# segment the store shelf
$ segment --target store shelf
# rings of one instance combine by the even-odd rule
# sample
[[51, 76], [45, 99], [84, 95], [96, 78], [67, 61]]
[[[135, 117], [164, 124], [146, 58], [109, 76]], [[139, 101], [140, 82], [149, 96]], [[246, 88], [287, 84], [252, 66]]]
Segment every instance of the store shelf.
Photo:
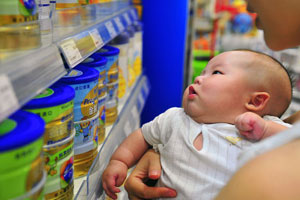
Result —
[[[79, 12], [78, 20], [80, 20], [77, 26], [59, 26], [54, 22], [53, 29], [49, 33], [41, 35], [41, 40], [42, 44], [39, 48], [26, 51], [1, 52], [0, 57], [0, 122], [17, 110], [35, 96], [51, 85], [66, 74], [68, 70], [74, 67], [111, 40], [137, 19], [136, 10], [127, 4], [119, 4], [109, 3], [101, 6], [101, 16], [93, 17], [88, 21], [82, 16], [84, 12]], [[91, 7], [86, 6], [84, 9], [90, 10]]]
[[141, 76], [137, 81], [136, 85], [129, 94], [127, 99], [124, 104], [125, 105], [120, 105], [120, 109], [118, 117], [116, 121], [113, 126], [108, 129], [110, 129], [105, 140], [103, 144], [100, 148], [99, 152], [90, 169], [87, 176], [79, 179], [75, 179], [75, 200], [88, 199], [97, 199], [104, 196], [103, 189], [101, 184], [101, 180], [102, 174], [105, 168], [108, 163], [111, 156], [114, 151], [125, 138], [134, 130], [139, 126], [139, 117], [149, 93], [149, 84], [146, 76]]

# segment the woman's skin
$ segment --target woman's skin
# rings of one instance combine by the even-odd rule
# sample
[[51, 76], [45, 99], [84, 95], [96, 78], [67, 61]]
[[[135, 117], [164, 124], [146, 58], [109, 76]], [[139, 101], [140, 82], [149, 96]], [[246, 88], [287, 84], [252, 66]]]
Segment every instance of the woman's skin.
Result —
[[[258, 156], [254, 159], [244, 165], [232, 178], [219, 194], [216, 199], [225, 200], [241, 199], [246, 200], [266, 200], [270, 199], [275, 200], [290, 199], [288, 200], [300, 199], [300, 175], [299, 171], [300, 167], [300, 139], [298, 139]], [[257, 27], [263, 30], [266, 43], [271, 50], [281, 50], [294, 47], [300, 45], [300, 0], [248, 0], [248, 11], [257, 13], [257, 19], [256, 21]], [[168, 188], [161, 188], [147, 187], [142, 181], [149, 177], [159, 178], [160, 172], [160, 168], [158, 155], [154, 152], [147, 152], [138, 164], [138, 167], [128, 179], [125, 185], [131, 199], [135, 200], [140, 199], [162, 197], [172, 197], [176, 196], [173, 190]], [[299, 118], [300, 114], [298, 112], [285, 122], [296, 122]]]

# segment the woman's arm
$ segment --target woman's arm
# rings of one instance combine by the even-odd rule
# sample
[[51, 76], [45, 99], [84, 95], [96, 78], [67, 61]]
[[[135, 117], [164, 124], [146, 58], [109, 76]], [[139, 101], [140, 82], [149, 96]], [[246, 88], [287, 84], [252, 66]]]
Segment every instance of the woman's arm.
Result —
[[300, 111], [298, 111], [296, 112], [287, 118], [283, 120], [285, 122], [291, 124], [293, 124], [300, 121]]

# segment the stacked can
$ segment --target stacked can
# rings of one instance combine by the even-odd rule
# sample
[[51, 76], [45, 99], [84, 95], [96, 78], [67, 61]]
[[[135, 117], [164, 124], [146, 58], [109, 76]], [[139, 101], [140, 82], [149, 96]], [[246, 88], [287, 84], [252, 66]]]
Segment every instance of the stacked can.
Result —
[[133, 59], [134, 53], [134, 39], [135, 31], [133, 26], [128, 26], [127, 31], [130, 37], [129, 43], [128, 58], [128, 62], [129, 78], [129, 87], [133, 87], [131, 86], [135, 83], [136, 77], [133, 66], [133, 62], [134, 58]]
[[107, 97], [105, 105], [106, 113], [106, 126], [111, 125], [116, 121], [118, 114], [118, 91], [119, 79], [118, 58], [120, 50], [117, 48], [110, 46], [105, 46], [95, 53], [95, 56], [102, 56], [106, 58], [107, 58]]
[[80, 5], [78, 0], [56, 0], [56, 5], [55, 3], [56, 9], [56, 11], [54, 17], [54, 25], [59, 26], [76, 26], [80, 25], [80, 19], [81, 21], [80, 12]]
[[8, 51], [23, 50], [35, 48], [39, 47], [41, 43], [40, 30], [40, 26], [38, 20], [38, 7], [35, 0], [20, 1], [21, 0], [2, 0], [0, 3], [0, 50]]
[[78, 66], [73, 69], [65, 76], [58, 81], [69, 85], [75, 90], [74, 111], [74, 123], [76, 131], [74, 146], [74, 177], [82, 176], [87, 174], [90, 167], [93, 161], [97, 154], [98, 138], [98, 126], [99, 122], [98, 101], [98, 84], [99, 72], [92, 68]]
[[42, 149], [43, 141], [43, 136], [45, 128], [45, 122], [37, 115], [24, 111], [18, 111], [0, 124], [0, 199], [6, 200], [7, 199], [43, 199], [43, 190], [46, 179], [46, 174], [44, 170]]
[[99, 72], [98, 87], [98, 104], [99, 116], [98, 137], [98, 144], [102, 144], [104, 142], [105, 136], [105, 105], [107, 94], [107, 64], [107, 59], [104, 57], [97, 55], [99, 54], [95, 54], [84, 60], [80, 65], [80, 66], [89, 67], [91, 67], [95, 69]]
[[51, 10], [50, 0], [38, 0], [38, 9], [39, 17], [40, 27], [41, 33], [45, 34], [50, 33], [50, 32], [52, 28], [52, 23], [50, 18]]
[[45, 199], [73, 199], [73, 190], [74, 186], [73, 181], [73, 163], [74, 151], [73, 146], [75, 133], [74, 128], [73, 113], [75, 92], [73, 88], [67, 85], [56, 83], [25, 105], [23, 109], [36, 114], [42, 117], [46, 123], [46, 127], [44, 137], [44, 144], [43, 148], [45, 164], [45, 169], [47, 173], [47, 178], [45, 186]]
[[142, 43], [143, 45], [142, 38], [142, 24], [140, 21], [136, 21], [133, 23], [134, 29], [135, 27], [134, 44], [134, 50], [133, 59], [134, 59], [133, 63], [133, 67], [136, 77], [138, 77], [141, 75], [142, 71]]
[[129, 36], [127, 32], [122, 32], [124, 33], [119, 34], [116, 38], [111, 41], [110, 44], [111, 45], [119, 49], [120, 50], [119, 57], [119, 66], [118, 64], [119, 72], [119, 79], [118, 98], [120, 103], [124, 103], [126, 93], [128, 92], [128, 83], [129, 85], [128, 76], [128, 60], [129, 40]]

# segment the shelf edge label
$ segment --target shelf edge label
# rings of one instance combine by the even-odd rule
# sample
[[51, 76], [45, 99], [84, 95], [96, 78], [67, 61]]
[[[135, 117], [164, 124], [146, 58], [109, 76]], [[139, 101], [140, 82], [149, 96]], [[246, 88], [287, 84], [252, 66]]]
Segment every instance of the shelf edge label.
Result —
[[76, 45], [75, 41], [73, 39], [69, 39], [69, 40], [64, 41], [60, 46], [63, 51], [64, 55], [65, 55], [68, 62], [71, 67], [72, 67], [82, 59], [82, 57], [79, 50]]
[[0, 121], [1, 121], [11, 112], [17, 110], [19, 107], [19, 103], [17, 98], [10, 80], [5, 74], [0, 74], [0, 116]]
[[114, 20], [120, 32], [121, 32], [125, 29], [122, 23], [121, 22], [120, 18], [119, 17], [115, 17]]
[[105, 25], [108, 31], [111, 38], [114, 38], [117, 34], [115, 29], [111, 21], [109, 21], [105, 23]]
[[92, 31], [89, 31], [90, 36], [91, 36], [93, 41], [95, 45], [98, 49], [102, 47], [104, 43], [102, 38], [97, 29], [93, 29]]

